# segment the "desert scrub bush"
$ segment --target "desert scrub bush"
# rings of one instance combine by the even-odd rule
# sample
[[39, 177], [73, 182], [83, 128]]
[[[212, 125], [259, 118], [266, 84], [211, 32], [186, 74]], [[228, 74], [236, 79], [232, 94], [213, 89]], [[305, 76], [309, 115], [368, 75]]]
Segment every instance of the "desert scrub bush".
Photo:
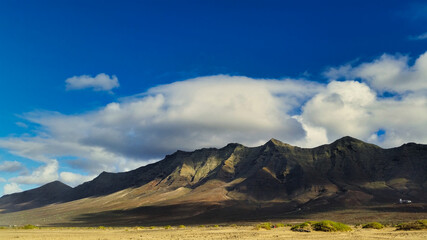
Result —
[[173, 228], [169, 225], [167, 225], [163, 227], [165, 228], [163, 229], [169, 229]]
[[350, 231], [352, 230], [349, 226], [342, 223], [327, 220], [318, 222], [310, 221], [295, 225], [291, 228], [292, 231], [309, 232], [312, 230], [317, 231], [331, 232], [344, 231]]
[[312, 228], [312, 224], [316, 222], [307, 221], [309, 222], [300, 223], [302, 224], [297, 224], [291, 227], [292, 232], [293, 231], [306, 232], [311, 232]]
[[205, 225], [200, 225], [197, 227], [201, 228], [205, 228]]
[[427, 229], [427, 220], [415, 220], [417, 221], [404, 223], [399, 224], [396, 226], [396, 230], [418, 230]]
[[218, 228], [219, 228], [219, 225], [213, 225], [213, 227]]
[[313, 225], [313, 230], [318, 231], [332, 232], [341, 231], [351, 231], [352, 229], [347, 225], [342, 223], [330, 221], [329, 220], [325, 220], [323, 221], [317, 222], [314, 224]]
[[96, 228], [104, 230], [107, 228], [104, 226], [99, 226]]
[[265, 223], [258, 224], [255, 228], [258, 230], [262, 229], [271, 230], [272, 224], [269, 222], [263, 222]]
[[235, 224], [231, 224], [230, 227], [237, 227], [237, 225]]
[[29, 224], [24, 226], [23, 225], [22, 229], [38, 229], [38, 227], [34, 225]]
[[384, 225], [380, 223], [376, 222], [372, 222], [365, 224], [361, 227], [364, 228], [379, 229], [385, 228], [384, 227]]
[[181, 229], [185, 229], [187, 227], [184, 225], [179, 225], [178, 228]]
[[282, 223], [278, 223], [273, 226], [276, 228], [278, 228], [286, 226]]
[[148, 228], [152, 229], [155, 229], [155, 226], [151, 226]]

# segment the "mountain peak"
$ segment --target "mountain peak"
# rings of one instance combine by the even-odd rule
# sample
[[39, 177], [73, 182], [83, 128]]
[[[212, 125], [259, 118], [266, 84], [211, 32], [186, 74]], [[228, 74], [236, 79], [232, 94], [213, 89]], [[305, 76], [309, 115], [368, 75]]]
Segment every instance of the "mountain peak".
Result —
[[54, 181], [37, 188], [17, 193], [6, 195], [0, 198], [0, 208], [7, 209], [7, 211], [18, 211], [43, 206], [48, 204], [61, 202], [63, 199], [73, 188], [59, 181]]
[[263, 145], [268, 146], [279, 146], [286, 147], [284, 146], [289, 147], [293, 147], [293, 146], [283, 142], [274, 138], [272, 138], [267, 142], [265, 142], [267, 143]]
[[269, 144], [280, 145], [285, 144], [279, 140], [275, 139], [276, 138], [271, 138], [267, 143], [267, 144], [271, 143]]
[[54, 181], [41, 186], [39, 188], [26, 191], [27, 192], [33, 191], [33, 193], [39, 193], [37, 192], [43, 193], [47, 192], [52, 193], [61, 193], [69, 190], [73, 188], [69, 186], [57, 180], [58, 181]]
[[229, 147], [234, 148], [240, 146], [242, 146], [242, 144], [238, 143], [228, 143], [225, 147], [225, 148]]
[[343, 137], [339, 139], [338, 139], [331, 144], [349, 143], [366, 143], [358, 139], [354, 138], [350, 136], [345, 136]]
[[71, 187], [64, 183], [58, 180], [51, 182], [44, 185], [42, 186], [45, 187], [58, 187], [71, 188]]

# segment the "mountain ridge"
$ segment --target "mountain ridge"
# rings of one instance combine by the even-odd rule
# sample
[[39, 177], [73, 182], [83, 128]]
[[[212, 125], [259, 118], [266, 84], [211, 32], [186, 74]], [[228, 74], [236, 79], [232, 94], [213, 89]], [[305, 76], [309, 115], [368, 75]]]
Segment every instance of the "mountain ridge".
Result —
[[[127, 172], [117, 173], [103, 172], [94, 179], [73, 188], [63, 188], [51, 199], [45, 199], [34, 205], [30, 205], [21, 200], [19, 204], [14, 205], [15, 199], [25, 199], [21, 192], [0, 198], [0, 207], [4, 213], [35, 209], [54, 203], [64, 206], [80, 202], [90, 205], [95, 201], [106, 201], [105, 209], [122, 209], [124, 204], [129, 209], [145, 206], [160, 206], [205, 204], [223, 209], [227, 207], [244, 208], [254, 211], [253, 206], [267, 206], [280, 203], [279, 208], [289, 210], [310, 208], [314, 206], [337, 206], [346, 207], [371, 205], [396, 202], [400, 198], [409, 198], [416, 202], [427, 202], [427, 145], [408, 143], [396, 148], [384, 149], [348, 136], [314, 148], [302, 148], [290, 145], [273, 138], [261, 146], [249, 147], [236, 143], [231, 143], [221, 148], [204, 148], [190, 152], [178, 151], [167, 156], [162, 160]], [[30, 203], [34, 199], [27, 199]], [[184, 211], [183, 215], [190, 213]]]

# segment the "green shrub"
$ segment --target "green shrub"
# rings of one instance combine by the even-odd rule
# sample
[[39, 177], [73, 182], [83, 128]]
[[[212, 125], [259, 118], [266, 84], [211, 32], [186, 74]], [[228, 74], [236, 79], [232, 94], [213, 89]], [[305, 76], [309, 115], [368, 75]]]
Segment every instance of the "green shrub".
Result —
[[200, 225], [197, 227], [203, 228], [206, 226], [204, 225]]
[[265, 223], [258, 224], [256, 227], [257, 231], [258, 230], [262, 229], [271, 230], [272, 226], [273, 225], [269, 222], [263, 222]]
[[313, 225], [313, 230], [318, 231], [330, 232], [343, 231], [350, 231], [352, 230], [349, 226], [342, 223], [325, 220], [326, 221], [321, 221], [314, 224]]
[[286, 226], [282, 223], [278, 223], [273, 226], [276, 228], [278, 228]]
[[365, 224], [361, 227], [364, 228], [379, 229], [385, 228], [383, 227], [385, 226], [380, 223], [376, 222], [372, 222], [370, 223]]
[[102, 230], [107, 229], [103, 226], [98, 226], [98, 229], [104, 229]]
[[230, 227], [237, 227], [237, 225], [235, 224], [231, 224]]
[[352, 230], [349, 226], [342, 223], [327, 220], [318, 222], [310, 221], [295, 225], [291, 228], [292, 231], [309, 232], [312, 230], [317, 231], [331, 232], [342, 231], [350, 231]]
[[215, 225], [212, 227], [218, 228], [219, 226], [220, 225]]
[[155, 229], [155, 226], [151, 226], [148, 228], [152, 229]]
[[297, 224], [291, 227], [292, 232], [293, 231], [308, 232], [310, 232], [312, 229], [312, 223], [315, 223], [313, 222], [303, 222], [305, 223]]
[[38, 229], [38, 227], [34, 225], [29, 224], [24, 226], [23, 225], [22, 229]]
[[179, 225], [178, 227], [179, 229], [183, 229], [187, 227], [184, 225]]
[[169, 225], [167, 225], [163, 228], [167, 229], [171, 229], [172, 227]]
[[427, 220], [416, 220], [418, 221], [403, 223], [399, 224], [396, 226], [396, 230], [418, 230], [427, 229]]

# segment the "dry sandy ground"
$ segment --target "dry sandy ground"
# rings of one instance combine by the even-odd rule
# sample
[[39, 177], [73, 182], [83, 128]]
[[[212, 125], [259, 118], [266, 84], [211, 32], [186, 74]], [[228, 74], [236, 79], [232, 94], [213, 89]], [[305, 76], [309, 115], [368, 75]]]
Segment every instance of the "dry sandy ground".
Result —
[[121, 228], [117, 229], [86, 229], [82, 228], [72, 229], [61, 228], [24, 230], [18, 229], [0, 229], [0, 239], [39, 240], [81, 240], [121, 240], [154, 239], [158, 240], [175, 239], [186, 239], [207, 239], [211, 240], [228, 239], [248, 239], [252, 240], [259, 239], [265, 240], [274, 239], [332, 239], [336, 240], [343, 239], [355, 239], [359, 240], [372, 239], [402, 239], [423, 240], [427, 239], [427, 231], [395, 231], [394, 228], [387, 228], [380, 230], [371, 230], [356, 228], [354, 231], [345, 233], [326, 233], [322, 232], [300, 233], [290, 231], [289, 227], [267, 230], [254, 230], [254, 227], [248, 226], [240, 227], [221, 227], [217, 228], [211, 227], [202, 228], [196, 227], [192, 227], [184, 229], [164, 229], [160, 228], [152, 229]]

